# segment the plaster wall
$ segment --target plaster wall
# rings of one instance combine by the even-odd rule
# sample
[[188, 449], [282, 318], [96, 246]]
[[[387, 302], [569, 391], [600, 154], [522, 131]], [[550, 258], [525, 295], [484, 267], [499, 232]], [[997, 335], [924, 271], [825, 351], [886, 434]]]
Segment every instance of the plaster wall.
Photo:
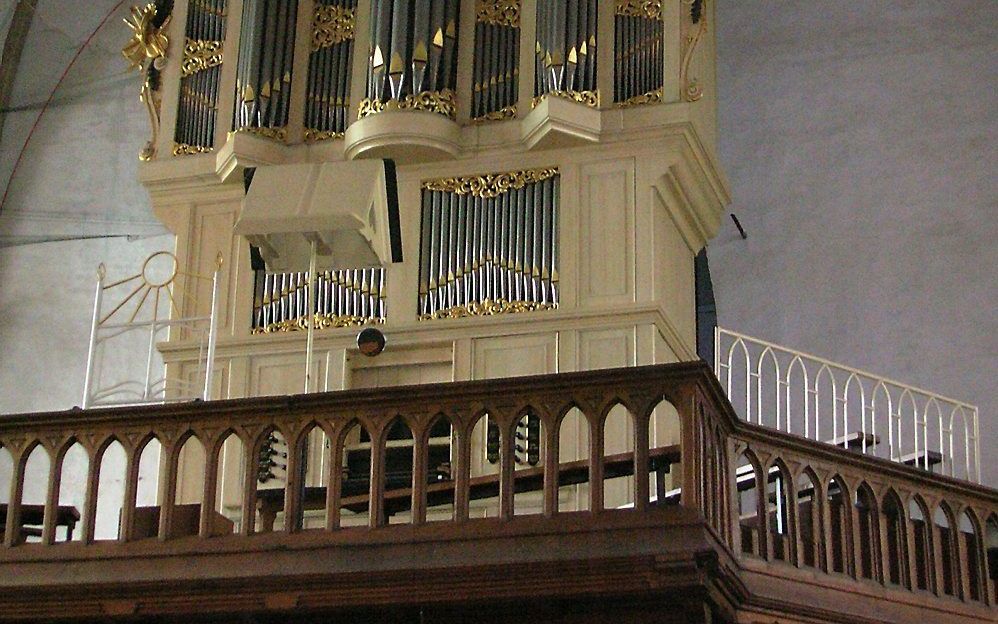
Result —
[[980, 406], [982, 468], [985, 483], [998, 480], [998, 464], [993, 459], [998, 440], [994, 412], [998, 399], [994, 377], [998, 364], [998, 205], [995, 181], [998, 139], [998, 4], [986, 0], [827, 2], [718, 0], [719, 153], [732, 186], [732, 207], [749, 234], [743, 242], [730, 221], [708, 248], [721, 326], [881, 374]]

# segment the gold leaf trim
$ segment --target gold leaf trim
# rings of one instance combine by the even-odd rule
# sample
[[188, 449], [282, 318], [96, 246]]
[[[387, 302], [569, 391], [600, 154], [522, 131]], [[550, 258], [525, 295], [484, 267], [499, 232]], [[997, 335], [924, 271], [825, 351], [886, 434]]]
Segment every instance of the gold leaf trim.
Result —
[[287, 138], [287, 127], [279, 127], [275, 128], [267, 127], [244, 127], [236, 130], [237, 133], [244, 133], [258, 135], [270, 139], [282, 142], [286, 142]]
[[182, 143], [174, 143], [173, 154], [174, 156], [203, 154], [212, 152], [214, 148], [207, 146], [199, 146]]
[[316, 5], [313, 24], [312, 47], [313, 52], [323, 48], [328, 47], [354, 39], [355, 33], [355, 10], [335, 5]]
[[495, 111], [490, 112], [473, 119], [474, 122], [478, 123], [482, 123], [494, 121], [501, 121], [515, 118], [517, 113], [517, 106], [514, 104]]
[[[313, 327], [318, 330], [333, 328], [355, 327], [370, 324], [383, 324], [385, 320], [380, 318], [345, 315], [317, 314], [313, 315]], [[285, 333], [308, 330], [308, 317], [303, 317], [272, 323], [266, 326], [253, 329], [251, 333], [256, 335], [278, 333]]]
[[627, 108], [650, 104], [661, 103], [663, 100], [663, 87], [650, 92], [632, 97], [625, 101], [616, 103], [616, 108]]
[[478, 23], [515, 28], [519, 28], [520, 24], [520, 0], [477, 0], [476, 5], [476, 19]]
[[319, 130], [311, 128], [305, 128], [304, 138], [305, 142], [310, 143], [323, 141], [333, 139], [339, 139], [344, 138], [345, 134], [344, 132], [329, 131]]
[[184, 51], [184, 58], [182, 64], [182, 76], [186, 77], [196, 73], [223, 64], [223, 42], [221, 41], [187, 39]]
[[131, 20], [123, 20], [134, 33], [122, 50], [122, 54], [131, 64], [131, 68], [145, 70], [145, 62], [166, 57], [169, 45], [169, 39], [164, 33], [171, 17], [166, 18], [161, 28], [154, 28], [153, 22], [157, 16], [157, 9], [155, 3], [150, 3], [141, 8], [137, 7], [131, 7]]
[[661, 0], [616, 0], [616, 14], [619, 15], [657, 20], [661, 19]]
[[456, 95], [454, 91], [449, 89], [444, 89], [440, 91], [425, 91], [415, 95], [408, 95], [400, 100], [394, 99], [383, 102], [366, 98], [360, 102], [358, 119], [362, 119], [368, 116], [388, 110], [418, 110], [427, 111], [443, 115], [453, 119], [456, 113]]
[[513, 314], [547, 310], [554, 310], [558, 308], [558, 303], [546, 303], [523, 301], [508, 301], [500, 298], [499, 300], [487, 300], [480, 302], [472, 302], [465, 305], [452, 307], [432, 313], [419, 315], [419, 320], [434, 320], [448, 318], [463, 318], [479, 316], [491, 316], [503, 314]]
[[593, 108], [598, 108], [600, 105], [600, 94], [598, 90], [577, 91], [571, 90], [556, 90], [534, 97], [532, 101], [532, 108], [535, 108], [548, 97], [557, 97], [571, 100]]
[[527, 185], [539, 182], [559, 175], [559, 168], [542, 168], [486, 175], [425, 180], [421, 185], [424, 190], [447, 192], [463, 195], [470, 195], [482, 198], [493, 198], [507, 191], [522, 188]]

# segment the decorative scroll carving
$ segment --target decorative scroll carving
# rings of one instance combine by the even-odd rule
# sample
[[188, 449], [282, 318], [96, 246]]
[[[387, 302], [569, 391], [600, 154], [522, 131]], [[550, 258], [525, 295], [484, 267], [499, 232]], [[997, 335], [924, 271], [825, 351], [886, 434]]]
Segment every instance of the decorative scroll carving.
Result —
[[473, 119], [477, 123], [481, 123], [493, 121], [501, 121], [515, 118], [517, 113], [517, 109], [516, 105], [510, 105], [496, 111], [490, 112]]
[[287, 138], [287, 127], [244, 127], [237, 130], [236, 132], [258, 135], [266, 138], [282, 142], [286, 142]]
[[187, 39], [184, 52], [184, 58], [182, 64], [182, 76], [186, 77], [198, 72], [221, 65], [223, 61], [223, 41], [195, 40]]
[[487, 300], [480, 302], [471, 302], [465, 305], [448, 308], [433, 313], [420, 315], [420, 320], [433, 320], [447, 318], [462, 318], [478, 316], [490, 316], [504, 314], [511, 314], [547, 310], [553, 310], [558, 308], [558, 303], [546, 303], [523, 301], [508, 301], [500, 299], [495, 301]]
[[516, 28], [520, 27], [520, 4], [519, 0], [478, 0], [476, 3], [476, 21], [480, 23]]
[[[369, 324], [384, 324], [384, 319], [371, 317], [351, 316], [341, 316], [316, 313], [313, 317], [314, 328], [318, 330], [332, 328], [357, 327]], [[292, 319], [272, 323], [264, 327], [259, 327], [252, 330], [252, 334], [284, 333], [308, 330], [307, 317]]]
[[407, 95], [400, 99], [391, 99], [383, 102], [369, 98], [362, 100], [359, 106], [359, 119], [388, 110], [423, 110], [454, 118], [456, 114], [456, 95], [454, 91], [449, 89], [444, 89], [438, 92], [432, 91], [425, 91], [415, 95]]
[[647, 104], [660, 103], [663, 101], [663, 89], [659, 87], [659, 89], [640, 95], [628, 99], [622, 102], [618, 102], [616, 105], [617, 108], [628, 108]]
[[160, 130], [160, 118], [161, 100], [160, 87], [161, 78], [160, 73], [168, 52], [169, 40], [164, 32], [170, 20], [173, 6], [173, 0], [158, 0], [141, 7], [131, 7], [131, 21], [124, 20], [134, 34], [122, 50], [122, 54], [130, 63], [132, 69], [137, 69], [145, 75], [140, 93], [140, 101], [145, 105], [151, 126], [151, 137], [139, 154], [140, 160], [147, 161], [155, 157]]
[[544, 168], [478, 176], [448, 178], [424, 181], [422, 186], [424, 190], [448, 192], [460, 195], [470, 195], [482, 198], [493, 198], [507, 191], [523, 188], [524, 186], [552, 178], [559, 175], [559, 168]]
[[174, 156], [189, 155], [193, 155], [207, 153], [209, 153], [214, 149], [210, 146], [199, 146], [180, 143], [174, 143], [173, 154]]
[[695, 28], [684, 38], [684, 48], [680, 74], [680, 82], [682, 86], [682, 97], [689, 102], [695, 102], [703, 97], [703, 89], [696, 78], [691, 78], [689, 74], [690, 67], [696, 47], [706, 31], [707, 21], [704, 16], [704, 0], [684, 0], [690, 7], [690, 16], [691, 22]]
[[621, 15], [635, 17], [641, 17], [649, 19], [661, 19], [661, 0], [616, 0], [616, 14]]
[[316, 4], [313, 26], [312, 51], [314, 51], [350, 40], [354, 39], [355, 17], [355, 10], [336, 5], [326, 5]]
[[576, 91], [561, 90], [557, 91], [552, 91], [539, 96], [534, 97], [532, 101], [532, 107], [535, 108], [546, 98], [550, 96], [564, 98], [583, 104], [590, 107], [597, 108], [600, 106], [600, 93], [598, 90], [582, 91]]
[[332, 139], [340, 139], [345, 136], [345, 132], [326, 131], [322, 131], [310, 128], [305, 128], [304, 138], [305, 142], [310, 143], [319, 142]]

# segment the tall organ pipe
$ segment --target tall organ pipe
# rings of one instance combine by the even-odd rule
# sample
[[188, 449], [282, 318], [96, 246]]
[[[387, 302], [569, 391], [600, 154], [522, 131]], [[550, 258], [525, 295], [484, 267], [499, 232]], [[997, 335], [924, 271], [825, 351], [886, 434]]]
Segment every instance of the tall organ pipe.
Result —
[[400, 108], [428, 110], [453, 117], [455, 113], [455, 95], [457, 72], [457, 37], [459, 0], [373, 0], [366, 99], [361, 104], [359, 113], [361, 117], [389, 108]]
[[213, 150], [217, 115], [218, 93], [225, 35], [226, 0], [190, 0], [185, 28], [185, 46], [173, 149], [174, 155], [204, 153]]
[[664, 81], [663, 65], [664, 61], [664, 27], [661, 14], [661, 2], [649, 2], [645, 0], [617, 0], [615, 19], [615, 50], [614, 55], [615, 71], [614, 102], [623, 105], [631, 105], [661, 101]]
[[244, 0], [240, 36], [240, 45], [232, 130], [251, 132], [279, 140], [285, 140], [289, 113], [298, 4], [298, 0]]
[[305, 137], [309, 142], [342, 136], [346, 128], [346, 113], [349, 107], [352, 60], [353, 56], [355, 19], [357, 0], [316, 0], [305, 104]]
[[520, 0], [478, 0], [476, 7], [475, 52], [473, 69], [472, 118], [483, 121], [505, 119], [515, 117], [518, 94], [520, 35]]
[[537, 32], [535, 48], [536, 55], [535, 102], [547, 95], [557, 95], [570, 98], [591, 106], [599, 106], [599, 95], [597, 89], [597, 0], [546, 0], [537, 4], [536, 28]]

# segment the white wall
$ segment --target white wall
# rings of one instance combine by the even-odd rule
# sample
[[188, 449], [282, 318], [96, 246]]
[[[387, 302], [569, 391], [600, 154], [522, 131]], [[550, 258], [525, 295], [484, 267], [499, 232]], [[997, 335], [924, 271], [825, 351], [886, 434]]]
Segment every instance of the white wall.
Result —
[[722, 326], [863, 368], [979, 405], [981, 413], [984, 482], [998, 479], [998, 462], [989, 461], [998, 445], [996, 371], [998, 367], [998, 206], [995, 181], [998, 137], [998, 3], [988, 0], [823, 2], [718, 0], [720, 156], [732, 185], [734, 211], [745, 226], [749, 239], [743, 242], [730, 222], [708, 249]]

